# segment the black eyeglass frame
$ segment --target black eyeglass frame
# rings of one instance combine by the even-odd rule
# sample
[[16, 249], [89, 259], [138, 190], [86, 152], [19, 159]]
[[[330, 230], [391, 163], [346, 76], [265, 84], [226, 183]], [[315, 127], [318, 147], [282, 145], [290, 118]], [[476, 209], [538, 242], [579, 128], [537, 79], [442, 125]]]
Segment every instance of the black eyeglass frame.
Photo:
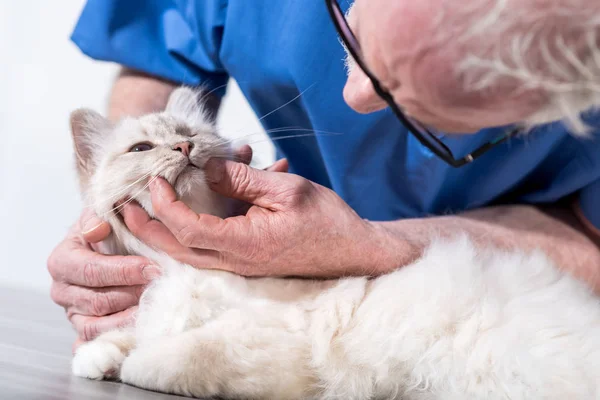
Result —
[[[396, 104], [392, 96], [387, 90], [383, 88], [378, 80], [365, 64], [360, 52], [360, 46], [357, 40], [349, 26], [342, 10], [337, 0], [325, 0], [330, 16], [342, 41], [356, 63], [370, 80], [377, 95], [382, 98], [394, 113], [397, 118], [417, 139], [420, 143], [449, 165], [456, 168], [461, 167], [472, 162], [493, 148], [520, 132], [520, 128], [515, 128], [495, 139], [481, 146], [472, 152], [461, 158], [456, 159], [451, 151], [434, 133], [418, 122], [406, 116]], [[438, 148], [428, 142], [424, 136], [423, 132], [428, 135], [429, 139], [437, 144], [441, 148]]]

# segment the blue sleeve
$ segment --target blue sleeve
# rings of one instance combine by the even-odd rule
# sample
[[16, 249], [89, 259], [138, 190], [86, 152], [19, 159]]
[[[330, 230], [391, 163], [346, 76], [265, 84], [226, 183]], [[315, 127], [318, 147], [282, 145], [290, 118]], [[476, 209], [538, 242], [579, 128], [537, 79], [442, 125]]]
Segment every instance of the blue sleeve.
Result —
[[592, 225], [596, 228], [600, 230], [600, 180], [599, 180], [581, 190], [580, 195], [580, 206], [582, 211], [584, 215]]
[[[223, 0], [208, 0], [184, 2], [168, 0], [88, 0], [82, 12], [71, 37], [72, 41], [87, 55], [98, 60], [110, 61], [160, 77], [192, 86], [202, 85], [214, 90], [226, 84], [228, 76], [219, 60], [220, 45], [226, 11], [222, 4]], [[225, 91], [224, 87], [215, 91], [222, 96]]]

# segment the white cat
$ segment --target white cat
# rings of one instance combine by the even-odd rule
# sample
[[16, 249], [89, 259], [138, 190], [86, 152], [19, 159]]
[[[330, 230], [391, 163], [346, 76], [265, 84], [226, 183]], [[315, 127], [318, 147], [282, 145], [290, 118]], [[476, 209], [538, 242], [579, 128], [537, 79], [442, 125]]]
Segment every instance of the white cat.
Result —
[[190, 396], [253, 399], [461, 399], [600, 399], [600, 301], [581, 283], [557, 270], [543, 254], [476, 250], [466, 238], [433, 245], [416, 263], [375, 279], [354, 278], [331, 281], [279, 279], [247, 279], [224, 272], [195, 269], [154, 251], [131, 235], [113, 209], [114, 202], [129, 195], [153, 215], [147, 184], [153, 175], [163, 176], [174, 186], [182, 200], [197, 212], [228, 216], [236, 205], [209, 190], [203, 179], [202, 165], [212, 156], [231, 156], [231, 150], [205, 116], [195, 91], [181, 87], [172, 94], [165, 112], [124, 120], [114, 126], [94, 111], [80, 110], [71, 115], [79, 172], [87, 204], [112, 225], [113, 233], [108, 243], [107, 253], [139, 254], [154, 260], [165, 272], [142, 296], [135, 328], [109, 332], [80, 347], [73, 360], [73, 374], [93, 379], [117, 377], [123, 382], [144, 388]]

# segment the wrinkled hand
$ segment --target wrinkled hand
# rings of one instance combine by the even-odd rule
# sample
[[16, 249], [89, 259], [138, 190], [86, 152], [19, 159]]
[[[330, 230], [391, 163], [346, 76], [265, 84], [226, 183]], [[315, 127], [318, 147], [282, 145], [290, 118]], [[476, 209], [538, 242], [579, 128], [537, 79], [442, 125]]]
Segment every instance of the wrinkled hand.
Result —
[[[360, 44], [364, 60], [371, 71], [405, 111], [414, 118], [433, 127], [450, 132], [474, 132], [485, 127], [506, 125], [518, 122], [560, 118], [556, 103], [571, 83], [592, 89], [593, 72], [583, 70], [600, 44], [586, 43], [587, 29], [594, 29], [591, 21], [600, 11], [600, 3], [593, 0], [561, 0], [550, 2], [523, 0], [466, 0], [459, 3], [445, 0], [396, 1], [382, 0], [356, 0], [348, 18], [349, 23]], [[370, 82], [360, 68], [352, 68], [344, 92], [347, 103], [358, 112], [372, 112], [383, 108], [387, 105], [376, 95]]]
[[52, 278], [51, 296], [54, 302], [65, 308], [68, 318], [77, 332], [78, 338], [75, 347], [81, 342], [90, 340], [102, 333], [115, 328], [126, 326], [132, 322], [132, 318], [145, 285], [161, 272], [145, 258], [136, 256], [107, 256], [95, 252], [95, 246], [110, 234], [110, 226], [96, 217], [91, 211], [85, 211], [78, 222], [73, 226], [67, 236], [55, 249], [49, 257], [47, 266]]
[[246, 276], [303, 276], [332, 277], [376, 274], [379, 266], [387, 262], [386, 235], [373, 224], [362, 219], [333, 191], [298, 176], [275, 171], [284, 169], [280, 160], [270, 171], [256, 170], [244, 164], [231, 161], [211, 159], [205, 167], [207, 179], [211, 184], [211, 188], [222, 195], [246, 201], [252, 205], [245, 215], [222, 219], [211, 215], [197, 214], [179, 200], [172, 188], [166, 181], [159, 179], [150, 187], [154, 211], [158, 219], [151, 219], [140, 206], [130, 203], [122, 212], [125, 222], [133, 234], [148, 244], [164, 251], [180, 261], [199, 268], [220, 269]]

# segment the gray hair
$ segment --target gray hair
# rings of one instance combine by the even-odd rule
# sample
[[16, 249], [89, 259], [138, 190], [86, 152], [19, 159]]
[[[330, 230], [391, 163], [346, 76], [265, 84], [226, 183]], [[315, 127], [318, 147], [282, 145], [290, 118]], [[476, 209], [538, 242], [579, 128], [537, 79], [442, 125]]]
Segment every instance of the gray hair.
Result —
[[[499, 79], [511, 78], [517, 82], [518, 90], [537, 90], [542, 92], [548, 103], [539, 111], [528, 117], [524, 122], [528, 126], [563, 120], [569, 124], [575, 134], [584, 134], [589, 130], [581, 118], [581, 113], [600, 107], [600, 2], [585, 0], [548, 1], [543, 10], [533, 10], [534, 6], [540, 7], [540, 1], [530, 7], [519, 7], [516, 11], [507, 0], [470, 0], [470, 7], [461, 4], [461, 14], [478, 13], [478, 22], [453, 38], [464, 42], [477, 41], [477, 45], [468, 47], [476, 50], [466, 56], [457, 67], [457, 73], [462, 77], [467, 89], [471, 91], [479, 91], [492, 88]], [[523, 34], [522, 29], [513, 29], [517, 26], [530, 26], [529, 32]], [[481, 40], [482, 36], [490, 37], [493, 41]]]

